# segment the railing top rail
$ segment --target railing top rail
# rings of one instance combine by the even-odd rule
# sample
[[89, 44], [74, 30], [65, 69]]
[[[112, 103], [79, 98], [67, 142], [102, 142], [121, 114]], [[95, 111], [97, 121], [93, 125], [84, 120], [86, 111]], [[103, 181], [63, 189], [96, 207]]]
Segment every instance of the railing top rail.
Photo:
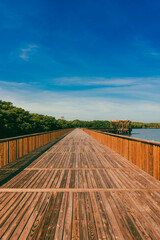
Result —
[[87, 130], [90, 130], [101, 133], [103, 134], [112, 136], [124, 139], [135, 141], [149, 144], [154, 145], [160, 146], [160, 142], [158, 142], [147, 140], [135, 138], [127, 136], [120, 135], [111, 133], [103, 132], [98, 130], [92, 129], [87, 128], [89, 129]]
[[69, 129], [73, 129], [71, 128], [66, 128], [64, 129], [59, 129], [45, 132], [37, 133], [30, 134], [24, 135], [13, 137], [8, 138], [0, 139], [0, 143], [5, 142], [12, 141], [13, 140], [17, 140], [23, 138], [35, 136], [42, 135], [50, 133], [55, 132], [62, 130]]

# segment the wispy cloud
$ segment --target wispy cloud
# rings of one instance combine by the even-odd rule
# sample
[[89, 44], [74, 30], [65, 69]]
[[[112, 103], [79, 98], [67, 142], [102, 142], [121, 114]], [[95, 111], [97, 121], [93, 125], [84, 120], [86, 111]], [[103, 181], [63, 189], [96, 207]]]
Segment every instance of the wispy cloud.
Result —
[[30, 85], [29, 84], [22, 82], [17, 82], [3, 81], [0, 80], [0, 86], [4, 85], [2, 86], [13, 87], [22, 87]]
[[20, 58], [26, 61], [29, 60], [30, 56], [34, 54], [35, 50], [39, 47], [37, 45], [27, 44], [29, 45], [25, 48], [23, 48], [20, 50], [21, 52], [19, 56]]
[[[117, 93], [118, 89], [123, 92], [129, 90], [134, 89], [138, 92], [139, 89], [142, 89], [145, 94], [145, 89], [150, 88], [150, 90], [153, 88], [157, 89], [157, 86], [159, 89], [160, 85], [160, 77], [150, 77], [142, 78], [138, 77], [126, 78], [112, 78], [92, 77], [62, 77], [64, 78], [59, 78], [51, 80], [50, 83], [54, 85], [63, 87], [68, 86], [73, 87], [71, 86], [82, 87], [80, 86], [88, 87], [92, 90], [95, 86], [96, 90], [98, 87], [101, 92], [102, 88], [107, 89], [108, 89], [112, 92], [113, 92]], [[88, 88], [86, 89], [88, 92]]]
[[93, 86], [91, 85], [98, 86], [121, 86], [125, 85], [132, 84], [136, 81], [135, 80], [130, 78], [131, 79], [122, 79], [118, 78], [114, 79], [109, 78], [97, 77], [63, 77], [61, 78], [53, 79], [53, 83], [56, 85], [63, 86], [71, 85], [78, 86]]
[[155, 47], [152, 42], [149, 41], [145, 39], [141, 36], [135, 36], [134, 39], [133, 44], [138, 48], [140, 53], [144, 55], [150, 57], [148, 56], [153, 57], [160, 57], [160, 50]]
[[[100, 89], [93, 91], [94, 90], [82, 91], [77, 92], [71, 91], [60, 92], [54, 91], [45, 91], [37, 88], [37, 86], [23, 86], [19, 87], [6, 85], [8, 86], [4, 87], [0, 87], [0, 98], [7, 101], [12, 101], [16, 106], [21, 107], [31, 112], [35, 112], [43, 114], [55, 116], [57, 119], [62, 115], [64, 115], [66, 119], [85, 119], [83, 120], [105, 119], [109, 120], [114, 119], [130, 119], [134, 121], [150, 121], [155, 122], [159, 121], [160, 117], [160, 101], [154, 101], [153, 97], [153, 93], [148, 94], [150, 90], [149, 86], [147, 91], [148, 95], [146, 99], [140, 99], [136, 97], [134, 98], [129, 98], [125, 99], [116, 94], [116, 98], [113, 93], [109, 94], [111, 87], [106, 95], [107, 88]], [[129, 88], [124, 90], [121, 86], [118, 90], [123, 95]], [[130, 90], [129, 94], [131, 95], [131, 90], [133, 95], [137, 94], [136, 93], [136, 88]], [[141, 87], [139, 91], [143, 91]]]

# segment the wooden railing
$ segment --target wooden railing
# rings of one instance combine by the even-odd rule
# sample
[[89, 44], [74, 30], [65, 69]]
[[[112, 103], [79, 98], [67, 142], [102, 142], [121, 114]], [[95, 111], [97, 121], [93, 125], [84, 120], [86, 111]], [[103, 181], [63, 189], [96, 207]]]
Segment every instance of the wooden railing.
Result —
[[2, 139], [0, 141], [0, 168], [5, 165], [27, 154], [44, 145], [60, 137], [66, 133], [72, 130], [73, 129], [61, 129], [63, 130], [58, 130], [47, 132], [34, 134], [21, 136], [17, 137]]
[[91, 130], [83, 128], [82, 130], [84, 131], [93, 137], [97, 140], [106, 145], [139, 167], [154, 177], [160, 180], [160, 143], [156, 142], [138, 139], [110, 133], [105, 133], [95, 130]]

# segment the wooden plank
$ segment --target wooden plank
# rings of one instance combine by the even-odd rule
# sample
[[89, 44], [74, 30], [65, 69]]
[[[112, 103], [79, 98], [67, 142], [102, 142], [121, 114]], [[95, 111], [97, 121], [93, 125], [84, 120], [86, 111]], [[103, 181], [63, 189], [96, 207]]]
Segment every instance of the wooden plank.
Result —
[[45, 218], [47, 211], [49, 207], [49, 204], [51, 200], [51, 197], [55, 198], [56, 196], [56, 194], [47, 194], [49, 193], [43, 195], [45, 196], [44, 200], [39, 203], [40, 204], [41, 204], [40, 208], [38, 212], [38, 213], [33, 220], [33, 224], [30, 225], [29, 229], [30, 231], [28, 235], [24, 236], [24, 239], [29, 239], [27, 240], [35, 239], [39, 239], [39, 237], [42, 233], [43, 227], [43, 223], [45, 222]]
[[153, 176], [153, 146], [152, 145], [148, 145], [148, 173]]
[[12, 140], [14, 141], [9, 141], [9, 162], [12, 162], [17, 159], [17, 140]]
[[29, 149], [27, 148], [29, 148], [28, 143], [28, 138], [23, 138], [23, 155], [25, 155], [29, 153]]
[[[64, 193], [63, 196], [62, 202], [58, 218], [57, 225], [54, 238], [57, 239], [61, 239], [63, 238], [64, 226], [66, 214], [66, 210], [68, 201], [68, 193]], [[71, 226], [69, 230], [70, 232], [71, 228]], [[70, 237], [71, 239], [71, 236]]]
[[[63, 231], [63, 239], [71, 239], [72, 235], [72, 217], [73, 201], [73, 193], [69, 192], [68, 195], [68, 196], [65, 212], [65, 219]], [[74, 229], [74, 226], [73, 227]]]
[[9, 160], [8, 149], [8, 142], [2, 142], [4, 143], [0, 143], [0, 167], [2, 167], [8, 164]]
[[159, 174], [160, 167], [159, 165], [160, 163], [160, 148], [157, 146], [153, 146], [153, 175], [155, 178], [160, 180], [160, 174], [159, 176], [160, 172]]
[[17, 139], [17, 158], [21, 158], [23, 155], [23, 139], [21, 138], [22, 139]]
[[34, 150], [34, 141], [33, 137], [28, 137], [28, 151], [31, 152]]
[[73, 196], [73, 211], [72, 224], [73, 228], [72, 229], [72, 239], [76, 239], [79, 240], [80, 238], [80, 231], [79, 226], [80, 222], [79, 211], [79, 203], [78, 198], [79, 200], [79, 195], [78, 193], [74, 193]]

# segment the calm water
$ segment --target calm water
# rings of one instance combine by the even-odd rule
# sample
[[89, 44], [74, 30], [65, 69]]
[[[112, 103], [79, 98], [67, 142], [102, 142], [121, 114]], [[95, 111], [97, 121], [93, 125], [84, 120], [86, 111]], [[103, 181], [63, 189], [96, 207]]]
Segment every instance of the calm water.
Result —
[[132, 132], [131, 137], [143, 139], [149, 140], [153, 141], [160, 142], [160, 129], [133, 129]]

